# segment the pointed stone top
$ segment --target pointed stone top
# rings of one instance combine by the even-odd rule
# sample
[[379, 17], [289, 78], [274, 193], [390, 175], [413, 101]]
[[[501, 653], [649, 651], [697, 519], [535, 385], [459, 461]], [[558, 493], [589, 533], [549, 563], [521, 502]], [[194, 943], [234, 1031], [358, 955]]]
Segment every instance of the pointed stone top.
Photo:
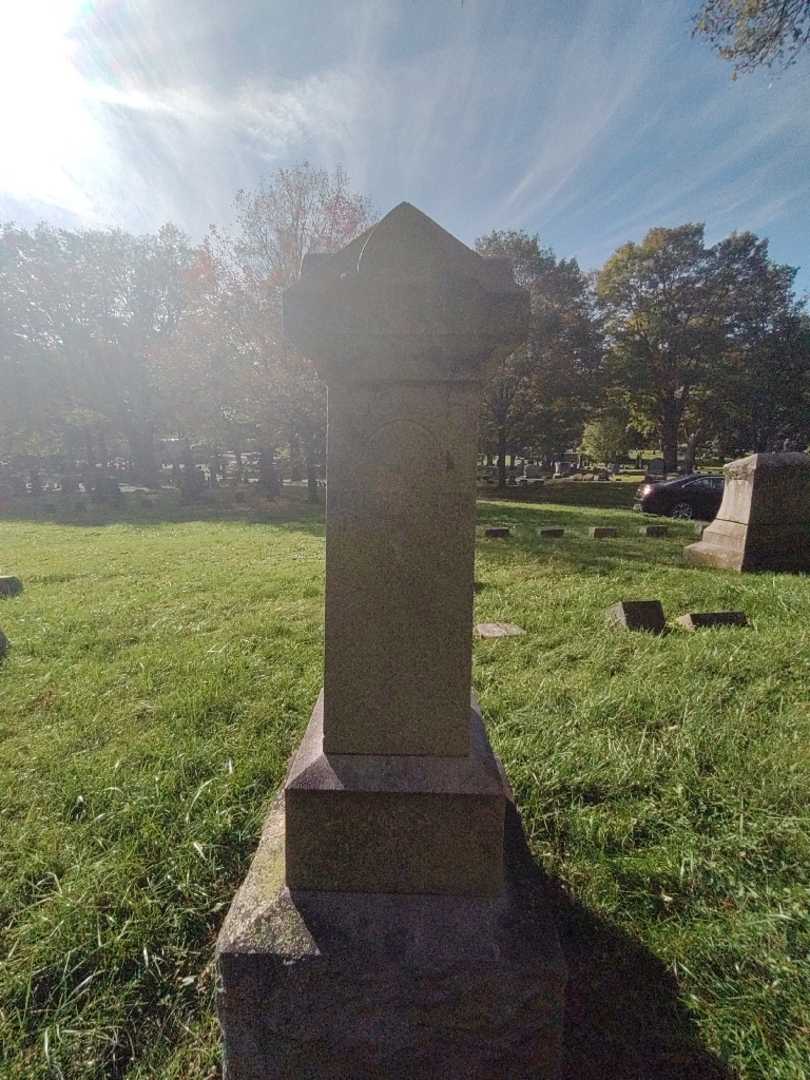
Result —
[[511, 261], [505, 258], [482, 257], [464, 244], [428, 216], [408, 202], [401, 202], [375, 224], [334, 255], [315, 254], [304, 258], [303, 277], [312, 273], [334, 275], [356, 274], [365, 279], [373, 277], [382, 278], [421, 277], [429, 275], [456, 275], [474, 279], [491, 291], [515, 290]]
[[445, 272], [481, 278], [483, 259], [426, 215], [407, 202], [402, 202], [388, 213], [368, 234], [358, 260], [357, 270], [361, 275], [400, 274], [406, 275]]
[[334, 379], [377, 380], [467, 379], [476, 377], [481, 365], [497, 348], [517, 346], [525, 340], [529, 309], [528, 294], [515, 285], [510, 260], [481, 257], [409, 203], [403, 201], [366, 232], [334, 255], [316, 254], [305, 257], [300, 280], [285, 292], [284, 319], [287, 337], [314, 362], [327, 383]]

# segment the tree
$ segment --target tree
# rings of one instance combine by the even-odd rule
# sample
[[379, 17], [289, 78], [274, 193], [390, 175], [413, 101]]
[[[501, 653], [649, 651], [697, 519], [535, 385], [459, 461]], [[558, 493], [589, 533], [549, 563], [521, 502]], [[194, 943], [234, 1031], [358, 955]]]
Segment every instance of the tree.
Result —
[[[368, 199], [350, 190], [348, 177], [340, 167], [331, 174], [306, 164], [277, 170], [252, 192], [240, 191], [236, 196], [237, 230], [231, 237], [213, 230], [209, 247], [231, 275], [245, 315], [243, 349], [250, 353], [257, 384], [254, 399], [261, 412], [254, 418], [268, 455], [282, 438], [305, 459], [310, 498], [317, 498], [316, 476], [319, 463], [323, 460], [325, 439], [325, 389], [309, 361], [287, 346], [281, 327], [281, 302], [284, 289], [298, 277], [303, 259], [308, 252], [332, 252], [341, 248], [369, 227], [373, 217]], [[246, 342], [253, 338], [253, 350]]]
[[149, 376], [149, 353], [156, 343], [174, 333], [184, 297], [182, 274], [190, 254], [185, 236], [169, 225], [155, 235], [135, 237], [119, 230], [57, 230], [41, 224], [32, 233], [10, 227], [4, 229], [0, 278], [5, 328], [0, 346], [8, 379], [4, 389], [17, 411], [18, 420], [41, 433], [47, 428], [58, 443], [77, 427], [83, 429], [89, 465], [95, 465], [98, 445], [110, 429], [126, 439], [135, 470], [144, 479], [155, 479], [153, 437], [159, 411]]
[[693, 16], [693, 34], [705, 37], [720, 56], [734, 64], [734, 74], [750, 72], [763, 65], [769, 67], [776, 63], [786, 67], [795, 62], [800, 52], [810, 41], [810, 0], [704, 0], [702, 8]]
[[612, 409], [585, 424], [581, 446], [582, 452], [593, 461], [606, 465], [612, 462], [618, 462], [625, 457], [629, 451], [632, 440], [628, 414], [622, 409]]
[[686, 430], [690, 439], [691, 457], [700, 441], [728, 430], [739, 419], [741, 407], [749, 411], [770, 395], [768, 428], [774, 423], [774, 403], [790, 412], [796, 391], [776, 373], [800, 362], [800, 351], [785, 346], [802, 313], [792, 291], [795, 270], [770, 261], [767, 242], [750, 233], [734, 234], [713, 247], [705, 247], [703, 225], [689, 224], [671, 229], [651, 229], [640, 244], [624, 244], [607, 262], [598, 276], [597, 291], [605, 316], [609, 347], [608, 375], [611, 386], [623, 394], [631, 408], [635, 426], [658, 435], [667, 472], [677, 469], [679, 440]]
[[515, 283], [529, 291], [531, 311], [527, 345], [509, 354], [501, 353], [494, 358], [483, 392], [481, 420], [481, 445], [484, 452], [498, 454], [499, 486], [506, 484], [505, 458], [507, 453], [540, 456], [564, 450], [579, 440], [584, 418], [596, 395], [602, 353], [599, 326], [595, 314], [591, 285], [575, 260], [558, 260], [551, 249], [542, 247], [537, 235], [531, 236], [524, 231], [494, 231], [476, 241], [476, 249], [481, 255], [512, 258]]
[[68, 390], [54, 347], [55, 339], [53, 314], [61, 301], [61, 290], [51, 271], [54, 254], [54, 233], [41, 227], [32, 233], [8, 223], [0, 228], [0, 397], [0, 457], [11, 458], [20, 454], [59, 446], [61, 441], [60, 419], [68, 408]]
[[657, 429], [666, 471], [677, 469], [677, 448], [683, 416], [695, 386], [703, 383], [720, 341], [711, 253], [703, 245], [703, 225], [687, 225], [672, 229], [651, 229], [640, 244], [628, 243], [617, 250], [597, 276], [597, 292], [605, 314], [610, 349], [609, 367], [612, 384], [624, 392], [641, 428]]

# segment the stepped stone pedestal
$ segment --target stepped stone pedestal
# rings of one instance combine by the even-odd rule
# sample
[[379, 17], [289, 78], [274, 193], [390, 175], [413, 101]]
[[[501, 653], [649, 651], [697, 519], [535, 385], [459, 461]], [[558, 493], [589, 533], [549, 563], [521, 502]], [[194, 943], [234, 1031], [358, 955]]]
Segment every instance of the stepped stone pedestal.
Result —
[[487, 740], [478, 706], [470, 698], [477, 419], [483, 363], [498, 348], [516, 347], [526, 330], [527, 294], [515, 288], [509, 263], [479, 257], [410, 205], [404, 203], [337, 255], [307, 257], [300, 280], [285, 295], [287, 336], [315, 362], [328, 387], [326, 595], [324, 687], [249, 871], [222, 928], [217, 947], [226, 1080], [297, 1078], [554, 1078], [559, 1075], [565, 968], [538, 874], [532, 871], [506, 777]]
[[700, 541], [685, 548], [686, 560], [696, 565], [710, 566], [741, 571], [769, 570], [801, 571], [810, 569], [810, 456], [800, 453], [755, 454], [725, 466], [725, 488], [722, 502], [716, 518], [703, 532]]

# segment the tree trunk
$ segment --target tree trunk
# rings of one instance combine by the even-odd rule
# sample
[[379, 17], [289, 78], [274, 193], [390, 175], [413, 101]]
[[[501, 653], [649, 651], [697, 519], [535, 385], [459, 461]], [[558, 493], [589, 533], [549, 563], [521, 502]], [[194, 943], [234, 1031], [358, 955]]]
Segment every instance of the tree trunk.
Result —
[[92, 469], [96, 463], [96, 455], [91, 433], [89, 429], [84, 432], [85, 450], [87, 457], [87, 464], [89, 469]]
[[306, 466], [307, 470], [307, 497], [309, 502], [316, 504], [319, 500], [318, 483], [316, 470], [313, 464], [308, 461]]
[[264, 494], [270, 498], [277, 498], [281, 493], [281, 485], [275, 465], [275, 448], [267, 447], [261, 451], [260, 466], [260, 486]]
[[218, 485], [219, 461], [218, 456], [213, 456], [208, 463], [208, 486], [214, 490]]
[[109, 469], [110, 463], [110, 455], [107, 447], [105, 435], [103, 431], [99, 430], [97, 438], [97, 444], [99, 449], [100, 459], [100, 463], [105, 471]]
[[149, 487], [159, 487], [160, 481], [160, 474], [156, 458], [152, 429], [148, 428], [144, 430], [130, 429], [125, 433], [130, 447], [130, 453], [132, 464], [133, 481]]
[[307, 497], [309, 502], [316, 503], [319, 501], [319, 496], [317, 472], [317, 465], [313, 454], [309, 452], [306, 456], [306, 463]]
[[506, 488], [506, 441], [504, 429], [500, 429], [498, 433], [497, 449], [498, 463], [498, 490]]
[[291, 430], [289, 438], [290, 477], [293, 482], [301, 481], [303, 471], [301, 465], [301, 460], [302, 456], [300, 440], [296, 432]]
[[232, 479], [233, 486], [238, 486], [242, 483], [243, 465], [241, 450], [239, 447], [235, 447], [232, 451], [235, 459], [235, 470]]
[[698, 441], [698, 437], [695, 433], [689, 436], [687, 443], [687, 449], [684, 461], [684, 468], [686, 472], [690, 473], [695, 471], [695, 464]]
[[661, 430], [661, 447], [665, 473], [673, 473], [677, 471], [678, 461], [678, 436], [679, 422], [677, 414], [673, 407], [666, 410], [662, 419]]

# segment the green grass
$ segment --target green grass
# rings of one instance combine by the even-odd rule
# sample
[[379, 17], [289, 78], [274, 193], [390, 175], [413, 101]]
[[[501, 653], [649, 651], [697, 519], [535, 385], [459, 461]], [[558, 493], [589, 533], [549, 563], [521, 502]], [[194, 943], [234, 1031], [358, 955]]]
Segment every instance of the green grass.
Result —
[[[519, 623], [525, 637], [475, 643], [475, 687], [512, 783], [532, 851], [547, 872], [572, 970], [568, 1079], [723, 1076], [721, 1062], [740, 1077], [798, 1080], [810, 1074], [810, 838], [810, 578], [787, 575], [743, 576], [684, 567], [680, 553], [692, 530], [675, 524], [665, 541], [638, 537], [639, 518], [624, 510], [489, 501], [480, 503], [480, 522], [515, 525], [510, 541], [478, 541], [476, 618]], [[79, 524], [16, 520], [0, 521], [1, 571], [21, 576], [26, 592], [0, 603], [0, 623], [13, 647], [0, 669], [0, 1076], [5, 1080], [96, 1078], [212, 1080], [219, 1068], [212, 962], [216, 932], [255, 847], [262, 817], [307, 720], [320, 683], [324, 539], [321, 521], [302, 507], [287, 521], [281, 511], [264, 522], [103, 518]], [[603, 624], [603, 609], [620, 598], [661, 598], [670, 619], [690, 609], [741, 608], [752, 627], [653, 637], [610, 631]], [[602, 521], [620, 526], [620, 540], [591, 541], [585, 529]], [[566, 539], [540, 542], [532, 530], [539, 522], [567, 526]]]

